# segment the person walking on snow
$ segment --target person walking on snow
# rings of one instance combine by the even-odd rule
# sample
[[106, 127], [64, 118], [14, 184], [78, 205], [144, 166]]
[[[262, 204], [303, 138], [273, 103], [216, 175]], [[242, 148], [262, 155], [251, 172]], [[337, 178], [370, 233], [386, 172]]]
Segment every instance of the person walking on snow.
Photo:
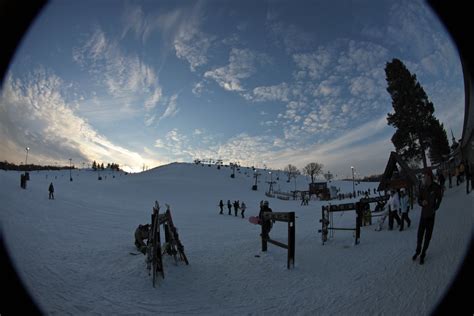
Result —
[[397, 222], [398, 226], [400, 226], [400, 219], [398, 215], [398, 213], [400, 206], [398, 193], [394, 190], [396, 189], [391, 189], [390, 191], [390, 195], [391, 195], [388, 201], [389, 213], [389, 230], [393, 230], [393, 226], [394, 218]]
[[227, 202], [228, 211], [228, 215], [232, 215], [231, 214], [232, 205], [229, 199]]
[[244, 217], [244, 213], [246, 209], [246, 205], [243, 201], [241, 204], [241, 215], [243, 219]]
[[434, 226], [436, 210], [438, 209], [442, 200], [442, 191], [439, 185], [434, 182], [431, 170], [426, 170], [424, 176], [423, 183], [420, 189], [418, 200], [418, 204], [422, 207], [420, 220], [417, 235], [417, 244], [416, 251], [412, 259], [414, 262], [420, 253], [420, 264], [424, 264], [424, 260], [431, 238]]
[[49, 186], [49, 190], [48, 188], [49, 194], [49, 199], [54, 199], [54, 187], [52, 181]]
[[402, 188], [400, 191], [401, 194], [400, 199], [401, 219], [400, 231], [403, 231], [404, 227], [404, 222], [406, 221], [408, 226], [406, 227], [410, 227], [411, 223], [411, 221], [408, 216], [409, 208], [409, 202], [408, 197], [406, 194], [405, 189]]
[[218, 214], [223, 214], [223, 207], [224, 205], [223, 200], [220, 200], [219, 205], [220, 209], [220, 213]]

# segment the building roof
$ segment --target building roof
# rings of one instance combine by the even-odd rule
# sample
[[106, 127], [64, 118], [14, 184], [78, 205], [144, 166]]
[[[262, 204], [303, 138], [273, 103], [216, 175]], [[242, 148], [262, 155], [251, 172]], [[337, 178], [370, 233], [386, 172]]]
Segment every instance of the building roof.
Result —
[[[400, 175], [400, 179], [407, 181], [412, 185], [417, 185], [418, 181], [416, 174], [402, 159], [396, 152], [391, 152], [383, 175], [380, 183], [378, 189], [382, 191], [388, 189], [394, 173], [397, 169]], [[397, 167], [397, 163], [400, 167], [399, 171]]]

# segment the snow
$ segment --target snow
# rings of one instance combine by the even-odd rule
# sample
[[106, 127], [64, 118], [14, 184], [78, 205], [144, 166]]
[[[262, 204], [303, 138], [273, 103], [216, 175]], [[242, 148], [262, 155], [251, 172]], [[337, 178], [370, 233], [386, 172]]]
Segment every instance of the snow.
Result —
[[[381, 233], [374, 231], [375, 225], [362, 228], [360, 245], [354, 246], [353, 231], [336, 231], [335, 236], [323, 246], [319, 235], [321, 207], [328, 202], [312, 200], [308, 206], [300, 206], [300, 201], [285, 201], [265, 196], [267, 174], [260, 177], [259, 191], [252, 191], [252, 170], [241, 168], [235, 179], [230, 178], [231, 169], [223, 167], [218, 171], [215, 166], [175, 163], [137, 174], [102, 172], [103, 181], [97, 181], [97, 172], [73, 170], [73, 182], [69, 182], [69, 170], [31, 172], [27, 190], [19, 188], [20, 173], [15, 171], [0, 171], [1, 228], [3, 236], [20, 276], [43, 311], [49, 315], [78, 314], [114, 314], [119, 315], [142, 314], [245, 314], [254, 315], [291, 314], [311, 315], [316, 314], [428, 314], [445, 292], [462, 261], [473, 227], [473, 194], [465, 195], [465, 184], [447, 190], [437, 216], [432, 240], [423, 266], [411, 260], [416, 244], [416, 234], [420, 211], [417, 206], [409, 215], [413, 222], [405, 231], [387, 231], [387, 221]], [[154, 289], [147, 271], [143, 255], [131, 256], [128, 252], [136, 252], [133, 244], [135, 227], [150, 222], [151, 211], [155, 200], [171, 205], [173, 218], [190, 264], [175, 264], [171, 257], [164, 256], [165, 279]], [[286, 270], [286, 250], [269, 244], [267, 253], [261, 253], [260, 226], [249, 223], [247, 217], [258, 214], [259, 201], [267, 199], [273, 211], [295, 211], [297, 215], [295, 269]], [[220, 216], [218, 205], [219, 199], [244, 201], [248, 207], [244, 218], [227, 215], [227, 207]], [[354, 227], [354, 212], [334, 213], [335, 226]], [[287, 225], [276, 222], [270, 235], [274, 239], [287, 243]], [[280, 174], [280, 180], [274, 187], [283, 191], [294, 190], [294, 182], [286, 183], [286, 177]], [[331, 181], [344, 192], [352, 192], [352, 181]], [[55, 187], [55, 200], [48, 200], [48, 185], [52, 181]], [[306, 189], [308, 181], [301, 175], [297, 180], [298, 189]], [[377, 183], [360, 183], [355, 190], [377, 187]], [[331, 201], [336, 205], [350, 201]]]

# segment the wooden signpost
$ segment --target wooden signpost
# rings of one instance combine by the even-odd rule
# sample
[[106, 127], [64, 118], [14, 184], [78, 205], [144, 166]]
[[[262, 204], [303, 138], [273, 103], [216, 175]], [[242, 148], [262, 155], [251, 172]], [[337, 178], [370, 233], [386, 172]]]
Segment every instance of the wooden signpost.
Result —
[[[295, 254], [295, 212], [264, 212], [263, 214], [261, 235], [262, 247], [263, 252], [267, 251], [267, 243], [270, 243], [288, 250], [287, 253], [287, 268], [290, 269], [290, 265], [294, 268]], [[268, 229], [271, 225], [271, 221], [277, 221], [284, 222], [288, 223], [288, 244], [284, 244], [284, 243], [271, 239], [268, 233]]]

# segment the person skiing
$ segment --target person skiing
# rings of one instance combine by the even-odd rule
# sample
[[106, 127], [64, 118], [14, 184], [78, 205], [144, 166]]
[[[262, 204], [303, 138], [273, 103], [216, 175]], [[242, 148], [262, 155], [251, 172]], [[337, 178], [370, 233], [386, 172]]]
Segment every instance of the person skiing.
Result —
[[220, 213], [218, 214], [223, 214], [223, 207], [224, 205], [223, 200], [220, 200], [219, 205], [220, 209]]
[[146, 254], [146, 245], [144, 242], [145, 238], [147, 241], [149, 237], [150, 225], [151, 224], [142, 225], [140, 224], [135, 231], [135, 245], [137, 249], [138, 250], [144, 254]]
[[49, 186], [49, 190], [48, 188], [49, 194], [49, 199], [54, 199], [54, 187], [52, 181]]
[[243, 219], [244, 217], [244, 213], [246, 209], [246, 205], [243, 201], [241, 204], [241, 215]]
[[228, 211], [228, 215], [232, 215], [231, 214], [232, 205], [229, 199], [227, 202]]
[[404, 223], [406, 220], [407, 224], [407, 227], [410, 227], [411, 223], [411, 221], [408, 216], [409, 208], [409, 204], [408, 197], [406, 194], [405, 189], [402, 188], [400, 191], [401, 194], [400, 197], [401, 220], [400, 231], [403, 231], [404, 227]]
[[439, 185], [433, 181], [433, 176], [430, 169], [425, 171], [425, 172], [417, 203], [422, 207], [419, 225], [417, 235], [417, 244], [416, 251], [412, 259], [414, 262], [420, 253], [420, 264], [424, 264], [424, 261], [431, 238], [434, 226], [436, 210], [439, 208], [442, 200], [442, 191]]
[[272, 210], [273, 209], [269, 208], [269, 202], [265, 200], [266, 201], [264, 201], [259, 213], [259, 219], [263, 226], [264, 236], [268, 238], [268, 235], [272, 228], [272, 223], [270, 220], [264, 221], [263, 216], [264, 213], [267, 212], [272, 212]]
[[400, 219], [398, 215], [398, 212], [400, 207], [399, 198], [398, 194], [395, 189], [391, 189], [390, 191], [390, 195], [391, 195], [387, 204], [388, 204], [389, 210], [389, 230], [393, 230], [393, 224], [394, 218], [397, 222], [398, 226], [400, 226]]

